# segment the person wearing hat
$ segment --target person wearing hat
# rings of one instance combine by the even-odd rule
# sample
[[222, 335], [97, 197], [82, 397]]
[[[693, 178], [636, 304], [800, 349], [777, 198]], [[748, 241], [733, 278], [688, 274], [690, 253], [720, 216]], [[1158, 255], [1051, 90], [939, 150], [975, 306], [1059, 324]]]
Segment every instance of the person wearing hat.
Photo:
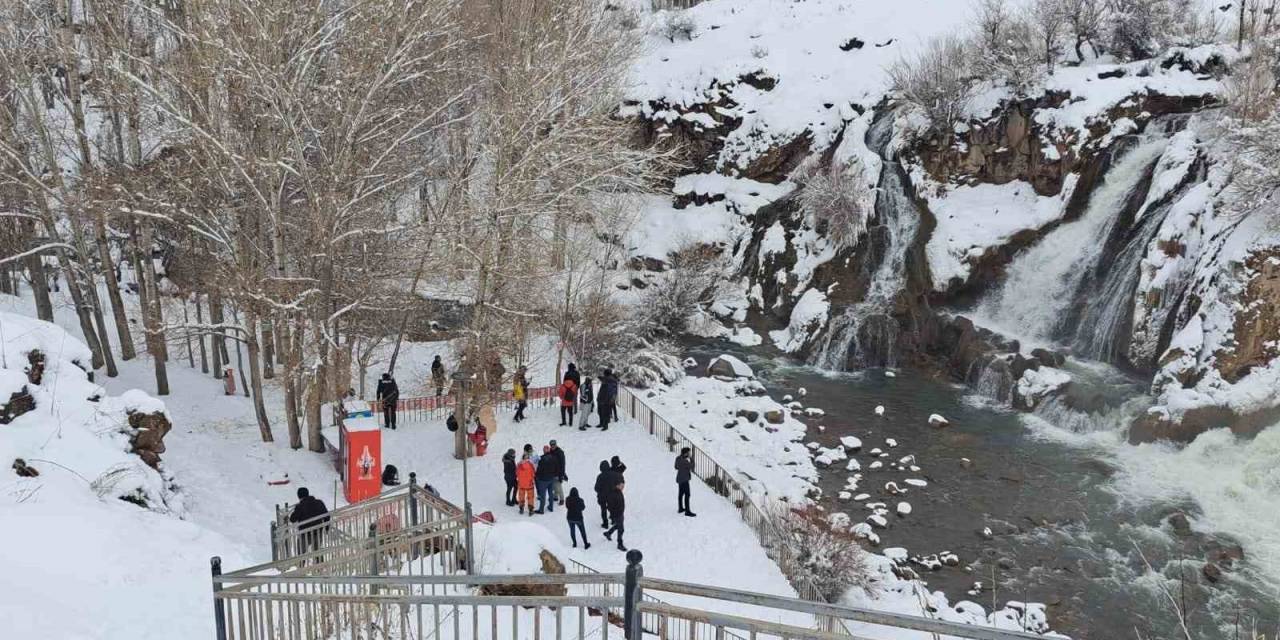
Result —
[[536, 465], [535, 483], [538, 502], [538, 507], [535, 513], [541, 514], [545, 512], [553, 512], [556, 502], [551, 493], [552, 484], [558, 473], [556, 467], [558, 460], [551, 452], [550, 446], [544, 446], [543, 452]]
[[396, 413], [399, 394], [398, 386], [390, 372], [385, 372], [379, 381], [376, 390], [376, 399], [381, 403], [384, 414], [386, 428], [396, 430]]
[[307, 487], [300, 487], [296, 493], [299, 501], [290, 514], [289, 522], [298, 525], [300, 547], [298, 553], [303, 554], [313, 551], [318, 551], [322, 545], [324, 532], [329, 520], [327, 507], [321, 500], [310, 495]]
[[516, 469], [517, 465], [516, 458], [516, 451], [509, 448], [502, 458], [506, 488], [505, 501], [507, 506], [515, 506], [517, 503], [517, 490], [518, 486]]

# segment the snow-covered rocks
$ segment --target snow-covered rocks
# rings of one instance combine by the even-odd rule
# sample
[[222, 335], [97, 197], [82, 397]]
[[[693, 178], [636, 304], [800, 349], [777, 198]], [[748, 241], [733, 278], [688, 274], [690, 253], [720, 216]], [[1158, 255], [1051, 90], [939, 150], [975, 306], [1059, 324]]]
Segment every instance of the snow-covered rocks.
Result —
[[834, 447], [830, 448], [819, 448], [815, 457], [815, 463], [825, 466], [831, 465], [835, 463], [846, 459], [847, 455], [842, 447]]
[[1018, 408], [1029, 410], [1035, 409], [1043, 399], [1071, 383], [1072, 377], [1063, 370], [1046, 366], [1033, 369], [1027, 369], [1018, 380], [1014, 390], [1014, 402]]
[[950, 423], [947, 418], [939, 414], [935, 413], [929, 416], [928, 420], [929, 426], [940, 427], [944, 427], [949, 425]]
[[708, 364], [707, 373], [710, 376], [718, 376], [728, 378], [755, 378], [754, 373], [750, 366], [741, 360], [731, 355], [725, 354], [721, 354], [715, 358]]
[[884, 377], [892, 379], [892, 378], [896, 378], [896, 374], [894, 371], [890, 370], [885, 370], [884, 373]]
[[898, 446], [898, 442], [894, 438], [889, 438], [885, 441], [887, 447], [891, 448], [895, 448]]
[[852, 499], [853, 494], [848, 491], [841, 491], [837, 493], [837, 498], [841, 501], [848, 501]]
[[804, 413], [806, 417], [820, 417], [825, 415], [825, 411], [819, 408], [813, 407], [809, 407], [804, 409]]
[[853, 501], [859, 501], [859, 502], [867, 500], [871, 497], [870, 494], [864, 493], [859, 493], [853, 497]]
[[912, 510], [912, 507], [910, 503], [903, 501], [897, 504], [896, 508], [896, 512], [899, 517], [904, 517], [911, 514]]
[[840, 440], [841, 445], [847, 450], [851, 452], [857, 452], [861, 450], [862, 446], [862, 441], [858, 438], [854, 436], [842, 436]]
[[922, 488], [927, 486], [927, 481], [922, 479], [909, 478], [904, 480], [905, 483], [913, 487]]
[[902, 547], [886, 547], [881, 552], [884, 556], [896, 564], [903, 565], [909, 561], [909, 553], [907, 549]]
[[807, 394], [807, 390], [805, 387], [801, 387], [797, 389], [797, 394], [801, 397], [805, 397]]
[[867, 468], [870, 470], [877, 470], [883, 468], [884, 465], [882, 461], [877, 460], [870, 463]]
[[845, 467], [847, 471], [861, 471], [861, 465], [856, 459], [850, 458], [847, 463]]
[[879, 529], [886, 529], [888, 526], [888, 520], [878, 513], [877, 514], [873, 514], [866, 519], [866, 522]]
[[906, 490], [900, 488], [896, 482], [891, 481], [886, 483], [883, 488], [885, 492], [891, 495], [900, 495], [906, 493]]
[[848, 529], [852, 521], [851, 517], [847, 513], [841, 512], [836, 512], [828, 516], [827, 520], [830, 526], [836, 529]]
[[884, 416], [886, 411], [884, 405], [877, 405], [874, 410], [875, 415], [880, 416]]
[[688, 357], [683, 360], [682, 365], [685, 369], [690, 369], [695, 368], [699, 365], [696, 359], [692, 357]]

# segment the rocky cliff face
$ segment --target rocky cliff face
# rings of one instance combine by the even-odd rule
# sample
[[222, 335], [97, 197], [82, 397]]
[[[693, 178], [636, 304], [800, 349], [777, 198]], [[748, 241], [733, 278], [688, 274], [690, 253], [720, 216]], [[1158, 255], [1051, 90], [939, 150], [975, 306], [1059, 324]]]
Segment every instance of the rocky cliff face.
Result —
[[[1249, 233], [1220, 213], [1226, 155], [1209, 132], [1231, 51], [1212, 47], [1168, 52], [1150, 61], [1061, 68], [1030, 94], [1014, 95], [995, 82], [978, 87], [965, 122], [948, 132], [926, 132], [910, 110], [885, 99], [883, 89], [857, 75], [860, 63], [834, 39], [829, 53], [820, 34], [791, 53], [829, 77], [845, 77], [849, 87], [841, 99], [806, 68], [773, 57], [774, 48], [799, 46], [767, 37], [795, 19], [796, 27], [839, 3], [820, 3], [793, 9], [762, 34], [745, 15], [690, 12], [709, 30], [655, 53], [652, 72], [623, 111], [637, 121], [638, 138], [676, 148], [692, 176], [720, 176], [709, 188], [691, 189], [677, 178], [673, 207], [690, 221], [722, 208], [730, 221], [719, 240], [731, 251], [741, 299], [711, 307], [728, 327], [723, 335], [759, 334], [796, 356], [825, 367], [913, 366], [969, 384], [1028, 411], [1057, 395], [1086, 412], [1092, 396], [1062, 371], [1066, 355], [1105, 360], [1150, 380], [1155, 407], [1134, 422], [1134, 438], [1186, 438], [1212, 426], [1248, 427], [1269, 420], [1265, 400], [1255, 390], [1277, 360], [1275, 257], [1267, 251], [1266, 233]], [[1074, 250], [1096, 254], [1067, 295], [1076, 301], [1043, 349], [966, 316], [1005, 285], [1011, 263], [1059, 229], [1082, 219], [1117, 164], [1140, 140], [1166, 139], [1154, 162], [1129, 179], [1133, 185], [1096, 233]], [[809, 177], [834, 170], [869, 193], [855, 240], [836, 245], [825, 223], [801, 205]], [[893, 113], [894, 136], [880, 147], [871, 132]], [[662, 255], [643, 255], [631, 261], [636, 268], [661, 263]], [[904, 207], [914, 211], [910, 225], [895, 222]], [[746, 53], [734, 34], [756, 44]], [[743, 190], [755, 198], [742, 205]]]

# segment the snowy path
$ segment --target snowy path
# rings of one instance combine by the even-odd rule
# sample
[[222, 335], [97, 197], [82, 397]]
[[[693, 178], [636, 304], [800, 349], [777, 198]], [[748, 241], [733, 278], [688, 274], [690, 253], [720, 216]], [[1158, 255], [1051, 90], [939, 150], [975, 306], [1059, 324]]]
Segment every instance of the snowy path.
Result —
[[[796, 595], [778, 568], [764, 553], [751, 530], [742, 522], [733, 506], [700, 482], [692, 483], [691, 507], [699, 516], [690, 518], [677, 513], [673, 463], [675, 455], [632, 422], [605, 431], [558, 427], [558, 411], [532, 408], [526, 412], [530, 419], [518, 425], [510, 420], [510, 411], [501, 412], [497, 433], [491, 435], [488, 455], [468, 460], [470, 495], [475, 514], [492, 511], [498, 522], [529, 521], [545, 526], [568, 547], [569, 537], [563, 509], [533, 517], [518, 515], [516, 507], [505, 507], [501, 456], [509, 447], [520, 451], [526, 442], [539, 449], [552, 438], [566, 451], [567, 473], [565, 492], [576, 486], [588, 504], [586, 523], [592, 549], [570, 549], [570, 558], [604, 572], [621, 572], [625, 567], [624, 554], [603, 538], [592, 488], [600, 462], [618, 454], [626, 464], [626, 545], [645, 553], [645, 572], [650, 576], [792, 596]], [[452, 458], [452, 434], [440, 423], [403, 424], [398, 431], [384, 431], [384, 461], [397, 466], [405, 478], [411, 470], [453, 502], [462, 503], [461, 461]], [[759, 615], [762, 611], [747, 607], [732, 610]], [[791, 619], [793, 623], [806, 624], [805, 620]]]

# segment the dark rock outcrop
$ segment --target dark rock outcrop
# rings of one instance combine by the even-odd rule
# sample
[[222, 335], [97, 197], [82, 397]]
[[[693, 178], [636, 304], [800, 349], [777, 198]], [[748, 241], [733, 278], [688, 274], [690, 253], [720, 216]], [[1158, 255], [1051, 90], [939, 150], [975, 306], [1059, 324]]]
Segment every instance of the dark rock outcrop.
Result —
[[129, 414], [128, 421], [132, 430], [131, 441], [131, 452], [139, 456], [147, 464], [153, 468], [157, 468], [161, 459], [159, 455], [167, 451], [163, 440], [166, 435], [173, 427], [166, 415], [160, 412], [150, 413], [134, 412]]
[[[504, 596], [563, 596], [567, 594], [567, 587], [562, 584], [492, 584], [481, 587], [481, 593], [485, 595]], [[545, 549], [539, 552], [539, 557], [542, 567], [542, 573], [550, 575], [565, 574], [565, 566], [561, 561]]]

